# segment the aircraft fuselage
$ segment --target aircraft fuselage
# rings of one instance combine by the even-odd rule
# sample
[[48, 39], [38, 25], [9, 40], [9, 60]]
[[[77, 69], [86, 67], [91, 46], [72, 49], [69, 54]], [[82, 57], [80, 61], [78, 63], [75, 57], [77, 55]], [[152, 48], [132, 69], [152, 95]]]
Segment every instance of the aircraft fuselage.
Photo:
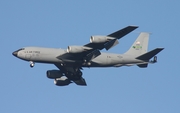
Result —
[[[64, 61], [62, 57], [61, 59], [61, 55], [62, 55], [68, 52], [64, 49], [49, 48], [35, 47], [26, 47], [20, 50], [16, 51], [16, 55], [15, 56], [21, 59], [26, 61], [30, 61], [40, 63], [49, 63], [53, 64], [58, 63], [65, 63], [68, 67], [68, 65], [72, 66], [73, 65], [80, 65], [83, 67], [115, 67], [126, 66], [130, 66], [134, 64], [140, 63], [144, 62], [143, 61], [136, 59], [132, 56], [123, 54], [124, 55], [120, 54], [106, 53], [101, 53], [101, 55], [100, 55], [94, 59], [88, 64], [83, 64], [82, 61], [72, 60]], [[15, 52], [14, 53], [15, 55]]]
[[[81, 70], [85, 67], [112, 67], [131, 66], [136, 65], [141, 68], [146, 68], [150, 62], [152, 64], [157, 62], [157, 56], [154, 56], [164, 49], [165, 48], [157, 48], [148, 52], [148, 47], [149, 33], [142, 32], [134, 42], [127, 52], [123, 54], [108, 53], [104, 53], [100, 51], [104, 49], [108, 50], [113, 47], [117, 45], [119, 43], [118, 40], [138, 27], [134, 26], [129, 26], [122, 29], [112, 33], [106, 36], [91, 36], [90, 41], [91, 42], [82, 46], [75, 45], [71, 45], [66, 48], [68, 49], [53, 48], [33, 47], [25, 47], [13, 52], [13, 55], [18, 58], [27, 61], [29, 61], [30, 65], [30, 67], [34, 67], [35, 63], [46, 63], [53, 64], [59, 69], [57, 70], [47, 70], [46, 74], [48, 78], [53, 79], [54, 79], [54, 84], [58, 86], [63, 86], [68, 85], [73, 82], [78, 85], [85, 86], [87, 85], [85, 80], [82, 76], [83, 74]], [[150, 59], [154, 57], [154, 58], [155, 59], [151, 60]]]

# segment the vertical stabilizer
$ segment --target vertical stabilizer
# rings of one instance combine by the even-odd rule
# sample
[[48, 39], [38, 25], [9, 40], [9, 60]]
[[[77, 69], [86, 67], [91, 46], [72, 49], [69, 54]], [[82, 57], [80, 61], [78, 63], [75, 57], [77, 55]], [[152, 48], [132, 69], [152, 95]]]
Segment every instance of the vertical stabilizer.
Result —
[[140, 34], [136, 40], [130, 48], [125, 54], [132, 55], [136, 57], [141, 55], [147, 52], [148, 48], [149, 34], [150, 33], [143, 32], [141, 33]]

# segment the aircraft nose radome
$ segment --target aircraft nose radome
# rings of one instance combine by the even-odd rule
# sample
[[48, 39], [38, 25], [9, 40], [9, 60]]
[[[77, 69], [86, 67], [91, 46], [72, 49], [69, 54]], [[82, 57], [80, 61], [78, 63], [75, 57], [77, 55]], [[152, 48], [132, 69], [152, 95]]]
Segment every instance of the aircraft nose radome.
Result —
[[12, 53], [16, 58], [18, 53], [18, 52], [16, 51]]

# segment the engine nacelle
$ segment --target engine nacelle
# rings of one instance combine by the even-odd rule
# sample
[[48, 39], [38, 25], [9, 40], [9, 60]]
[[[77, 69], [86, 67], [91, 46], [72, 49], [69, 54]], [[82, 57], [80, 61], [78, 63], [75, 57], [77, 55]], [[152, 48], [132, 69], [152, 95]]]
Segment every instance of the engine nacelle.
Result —
[[63, 76], [60, 70], [48, 70], [46, 73], [47, 77], [51, 79], [54, 79], [59, 78]]
[[154, 56], [153, 61], [151, 62], [156, 63], [157, 61], [157, 56]]
[[86, 50], [81, 46], [68, 46], [67, 51], [69, 53], [80, 53]]
[[71, 84], [69, 83], [73, 83], [67, 78], [62, 77], [54, 80], [54, 84], [58, 86], [65, 86]]
[[115, 38], [106, 36], [91, 36], [90, 41], [92, 43], [103, 43], [108, 41], [112, 39], [116, 39]]

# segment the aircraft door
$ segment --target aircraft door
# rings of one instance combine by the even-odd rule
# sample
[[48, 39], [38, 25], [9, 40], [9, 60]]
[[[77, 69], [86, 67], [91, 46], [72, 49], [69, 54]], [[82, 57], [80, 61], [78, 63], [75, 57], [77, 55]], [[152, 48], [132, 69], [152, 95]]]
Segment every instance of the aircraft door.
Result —
[[111, 56], [107, 56], [106, 61], [106, 65], [110, 65], [111, 63]]

